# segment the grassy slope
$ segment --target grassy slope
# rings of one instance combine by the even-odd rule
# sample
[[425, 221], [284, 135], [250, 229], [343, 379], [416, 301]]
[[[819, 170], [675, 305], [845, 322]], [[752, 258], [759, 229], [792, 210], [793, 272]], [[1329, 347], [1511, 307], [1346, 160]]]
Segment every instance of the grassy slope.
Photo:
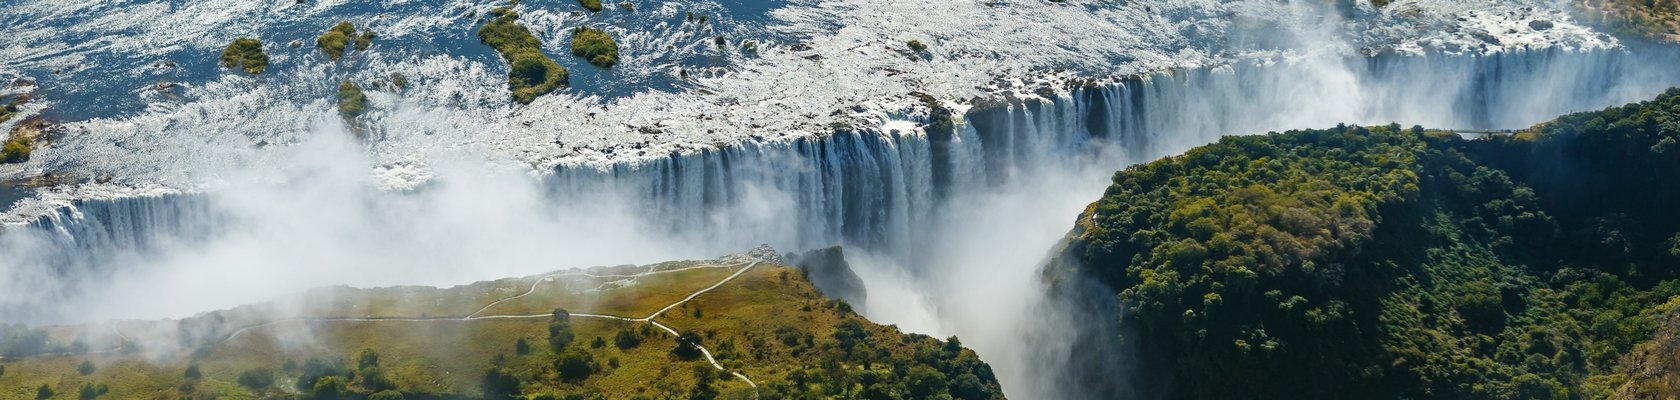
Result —
[[[556, 354], [547, 343], [549, 318], [409, 321], [323, 321], [282, 323], [251, 330], [227, 341], [210, 340], [196, 351], [144, 351], [9, 359], [0, 378], [0, 399], [34, 398], [38, 386], [48, 384], [63, 398], [73, 397], [82, 383], [104, 383], [111, 388], [107, 398], [174, 398], [214, 396], [227, 399], [308, 396], [294, 386], [301, 372], [283, 368], [288, 359], [299, 365], [313, 358], [353, 367], [356, 353], [366, 348], [379, 353], [382, 375], [410, 398], [437, 396], [481, 396], [481, 382], [486, 370], [499, 365], [520, 378], [526, 395], [582, 393], [614, 398], [688, 398], [695, 381], [695, 367], [711, 368], [704, 358], [684, 361], [671, 354], [677, 339], [647, 323], [576, 317], [570, 319], [576, 339], [568, 348], [588, 351], [600, 370], [581, 382], [562, 382], [555, 373]], [[783, 265], [761, 264], [731, 282], [661, 316], [657, 320], [679, 331], [695, 330], [724, 365], [764, 386], [782, 381], [790, 371], [848, 365], [833, 349], [835, 327], [841, 320], [863, 320], [824, 298], [797, 270]], [[482, 315], [545, 314], [557, 306], [576, 312], [642, 317], [722, 280], [745, 264], [717, 264], [725, 268], [699, 268], [639, 277], [629, 286], [601, 285], [607, 282], [625, 283], [623, 277], [562, 276], [538, 286], [533, 294], [486, 309]], [[460, 317], [496, 300], [527, 292], [538, 276], [470, 284], [444, 289], [409, 287], [369, 289], [331, 288], [314, 290], [291, 308], [312, 316]], [[916, 350], [944, 346], [941, 341], [918, 336], [911, 340], [894, 328], [862, 323], [884, 351], [896, 353], [894, 364], [912, 366]], [[216, 330], [224, 336], [237, 327], [275, 318], [261, 305], [194, 317], [197, 322], [221, 315], [227, 326]], [[275, 371], [275, 384], [256, 391], [237, 384], [239, 374], [259, 367]], [[752, 390], [743, 380], [721, 379], [713, 385], [724, 398], [751, 398]], [[779, 328], [812, 337], [814, 346], [787, 346], [775, 337]], [[620, 350], [612, 341], [622, 329], [645, 334], [640, 346]], [[638, 273], [647, 268], [592, 269], [598, 275]], [[90, 335], [61, 326], [53, 335], [61, 339]], [[183, 372], [192, 361], [198, 364], [203, 378], [186, 379]], [[656, 270], [670, 270], [706, 264], [685, 262], [655, 265]], [[526, 337], [531, 352], [517, 355], [514, 342]], [[93, 362], [96, 371], [85, 376], [76, 370], [83, 361]], [[983, 367], [970, 350], [955, 357]], [[855, 397], [856, 388], [844, 384], [838, 397]], [[590, 344], [598, 336], [607, 344], [597, 349]], [[997, 392], [987, 369], [986, 384]]]

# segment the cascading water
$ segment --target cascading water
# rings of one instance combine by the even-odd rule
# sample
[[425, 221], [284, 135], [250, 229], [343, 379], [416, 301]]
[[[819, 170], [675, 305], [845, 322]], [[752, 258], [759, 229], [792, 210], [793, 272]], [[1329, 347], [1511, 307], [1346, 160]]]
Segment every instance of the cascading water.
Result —
[[[604, 232], [603, 239], [668, 241], [665, 252], [642, 252], [627, 258], [716, 255], [765, 242], [785, 251], [846, 244], [871, 291], [865, 315], [913, 331], [962, 337], [996, 368], [1009, 395], [1023, 399], [1111, 395], [1122, 388], [1071, 382], [1059, 370], [1069, 362], [1070, 316], [1056, 316], [1036, 278], [1036, 266], [1082, 205], [1094, 199], [1114, 169], [1181, 151], [1224, 135], [1351, 123], [1399, 123], [1452, 128], [1520, 128], [1564, 112], [1590, 109], [1642, 99], [1680, 80], [1655, 68], [1665, 61], [1621, 51], [1577, 52], [1550, 50], [1479, 56], [1387, 56], [1183, 70], [1103, 83], [1080, 83], [1052, 96], [1016, 93], [970, 105], [949, 136], [927, 134], [927, 112], [904, 114], [871, 127], [840, 130], [826, 136], [752, 140], [703, 150], [610, 165], [566, 164], [533, 179], [510, 179], [530, 195], [500, 202], [477, 198], [465, 202], [440, 194], [454, 190], [424, 186], [400, 192], [354, 193], [343, 214], [375, 213], [369, 232], [340, 233], [332, 222], [293, 225], [258, 216], [303, 210], [264, 210], [212, 193], [79, 201], [0, 237], [3, 269], [17, 276], [33, 274], [59, 278], [42, 296], [0, 298], [0, 319], [45, 322], [81, 320], [90, 316], [62, 314], [111, 297], [90, 295], [114, 286], [126, 294], [179, 290], [169, 286], [134, 288], [133, 277], [146, 275], [145, 266], [188, 265], [181, 271], [209, 270], [219, 246], [244, 249], [291, 244], [222, 238], [254, 232], [331, 237], [373, 257], [414, 249], [391, 243], [406, 240], [429, 244], [496, 230], [531, 229], [533, 243], [486, 244], [485, 252], [531, 253], [514, 259], [403, 257], [405, 267], [532, 273], [566, 266], [541, 260], [598, 243], [579, 236], [575, 246], [541, 235], [547, 228]], [[429, 220], [426, 211], [454, 207], [483, 207], [482, 214]], [[356, 284], [411, 284], [399, 273], [358, 278]], [[194, 304], [190, 310], [224, 307], [261, 298], [205, 296], [224, 303]], [[443, 175], [436, 185], [445, 186], [474, 178]], [[183, 316], [166, 310], [163, 315], [99, 315], [103, 317]], [[207, 251], [181, 253], [182, 243]], [[628, 217], [593, 219], [595, 212]], [[275, 249], [275, 254], [315, 249]]]

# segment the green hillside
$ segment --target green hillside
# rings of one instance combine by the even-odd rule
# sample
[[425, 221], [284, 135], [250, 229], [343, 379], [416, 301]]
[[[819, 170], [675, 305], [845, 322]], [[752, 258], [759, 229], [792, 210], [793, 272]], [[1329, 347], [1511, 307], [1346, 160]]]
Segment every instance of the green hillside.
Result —
[[324, 288], [290, 299], [203, 314], [183, 321], [125, 322], [92, 327], [6, 328], [1, 347], [0, 399], [32, 399], [51, 391], [51, 398], [198, 399], [220, 398], [349, 399], [435, 398], [626, 399], [1004, 398], [988, 365], [954, 339], [943, 341], [868, 322], [842, 301], [826, 299], [797, 268], [786, 266], [776, 254], [762, 250], [721, 259], [573, 270], [445, 288], [407, 287], [368, 289]]
[[1126, 169], [1082, 216], [1051, 272], [1060, 279], [1087, 275], [1113, 287], [1120, 302], [1121, 340], [1137, 354], [1135, 387], [1143, 398], [1671, 398], [1679, 393], [1680, 267], [1680, 148], [1680, 90], [1671, 90], [1653, 101], [1567, 116], [1515, 134], [1468, 140], [1450, 132], [1392, 126], [1331, 128], [1226, 138], [1182, 155]]

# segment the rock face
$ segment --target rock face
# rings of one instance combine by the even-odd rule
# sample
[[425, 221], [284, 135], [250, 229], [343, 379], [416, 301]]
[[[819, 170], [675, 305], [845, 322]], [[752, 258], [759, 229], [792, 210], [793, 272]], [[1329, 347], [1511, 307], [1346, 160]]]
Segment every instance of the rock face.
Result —
[[808, 279], [828, 297], [844, 300], [849, 303], [860, 312], [865, 311], [861, 308], [866, 304], [867, 295], [864, 283], [850, 267], [844, 257], [843, 251], [840, 245], [811, 251], [791, 258], [793, 264], [808, 277]]

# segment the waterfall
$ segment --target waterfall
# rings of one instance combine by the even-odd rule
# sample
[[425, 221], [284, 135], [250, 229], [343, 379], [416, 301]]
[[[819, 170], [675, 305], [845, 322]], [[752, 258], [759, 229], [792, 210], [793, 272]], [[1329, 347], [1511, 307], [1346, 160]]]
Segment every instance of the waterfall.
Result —
[[[873, 126], [839, 130], [823, 136], [741, 141], [704, 150], [607, 165], [567, 164], [534, 178], [535, 210], [509, 206], [509, 213], [577, 213], [575, 205], [606, 203], [630, 215], [625, 228], [588, 223], [555, 228], [557, 232], [601, 230], [665, 241], [696, 257], [738, 251], [764, 242], [786, 252], [839, 244], [889, 259], [913, 279], [905, 284], [926, 297], [947, 333], [960, 334], [994, 364], [1011, 394], [1055, 398], [1058, 375], [1023, 363], [1055, 364], [1070, 351], [1021, 342], [1021, 315], [969, 313], [964, 302], [987, 293], [961, 293], [963, 288], [918, 289], [961, 273], [984, 274], [1005, 269], [1030, 275], [1037, 265], [951, 266], [958, 252], [1026, 252], [1040, 258], [1049, 246], [1025, 243], [1010, 249], [966, 248], [949, 240], [1016, 230], [1016, 221], [989, 221], [986, 217], [999, 214], [1043, 215], [1033, 229], [1052, 228], [1041, 240], [1052, 243], [1079, 210], [1057, 208], [1094, 200], [1111, 171], [1214, 141], [1220, 136], [1349, 123], [1378, 124], [1393, 122], [1445, 128], [1521, 128], [1565, 112], [1588, 110], [1647, 98], [1680, 80], [1662, 69], [1666, 61], [1622, 51], [1581, 52], [1540, 50], [1477, 56], [1380, 56], [1170, 71], [1109, 81], [1076, 83], [1051, 95], [1012, 92], [973, 105], [956, 120], [949, 135], [924, 131], [933, 122], [926, 113], [904, 113]], [[80, 297], [111, 281], [109, 269], [133, 268], [120, 261], [161, 260], [143, 265], [170, 264], [165, 244], [211, 247], [225, 234], [276, 231], [284, 235], [345, 235], [368, 254], [401, 257], [415, 250], [376, 238], [396, 230], [422, 231], [396, 237], [447, 240], [456, 236], [530, 235], [534, 232], [500, 232], [501, 224], [463, 232], [459, 224], [442, 225], [433, 233], [425, 215], [399, 215], [406, 210], [437, 210], [458, 202], [423, 200], [434, 190], [425, 188], [360, 197], [347, 210], [385, 215], [375, 228], [346, 235], [336, 228], [267, 227], [247, 209], [229, 211], [215, 195], [205, 193], [80, 201], [1, 235], [0, 281], [37, 282], [17, 277], [31, 274], [57, 277], [55, 286], [34, 289], [43, 296], [0, 297], [0, 320], [55, 322], [87, 317], [65, 313], [88, 306]], [[469, 270], [450, 277], [496, 278], [473, 269], [530, 273], [579, 265], [539, 264], [510, 268], [475, 256], [401, 259], [413, 263], [466, 263], [426, 268]], [[577, 248], [547, 249], [542, 238], [515, 237], [509, 251], [533, 251], [516, 262], [562, 257]], [[992, 207], [971, 200], [994, 195], [1017, 195], [1038, 211]], [[471, 215], [522, 228], [520, 216], [502, 216], [492, 208]], [[409, 284], [412, 277], [399, 273], [361, 279], [366, 284]], [[899, 324], [893, 309], [869, 317]], [[200, 310], [236, 304], [194, 304]], [[254, 240], [239, 245], [259, 247], [269, 242]], [[41, 307], [46, 300], [64, 304], [57, 308]], [[561, 220], [595, 221], [562, 215]]]

